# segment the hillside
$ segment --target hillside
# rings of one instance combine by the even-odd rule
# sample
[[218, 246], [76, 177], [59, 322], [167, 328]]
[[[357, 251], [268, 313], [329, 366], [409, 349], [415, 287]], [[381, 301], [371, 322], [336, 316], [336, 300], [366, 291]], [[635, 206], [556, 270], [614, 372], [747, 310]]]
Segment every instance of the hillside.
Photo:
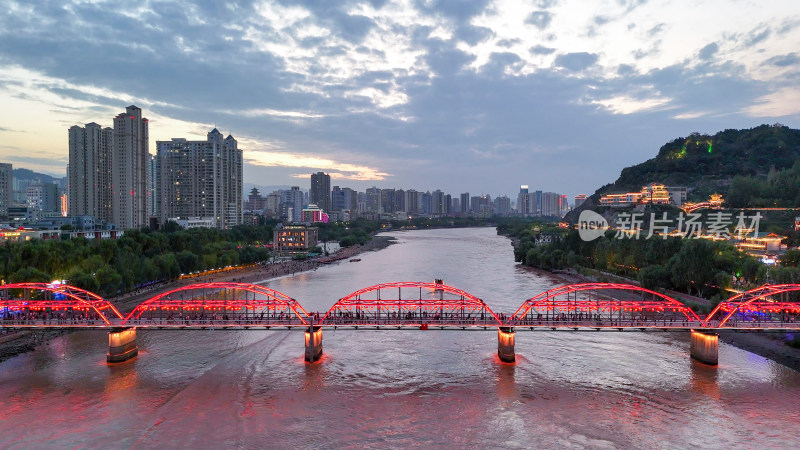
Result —
[[27, 180], [32, 181], [39, 180], [39, 182], [48, 184], [53, 183], [57, 183], [61, 180], [57, 178], [48, 174], [41, 173], [35, 172], [31, 170], [23, 168], [13, 168], [13, 177], [18, 180]]
[[695, 188], [689, 199], [705, 200], [710, 193], [718, 192], [727, 195], [734, 177], [742, 176], [766, 180], [768, 174], [791, 168], [800, 158], [800, 130], [777, 124], [741, 130], [729, 129], [712, 135], [690, 134], [687, 138], [681, 137], [661, 146], [656, 157], [637, 165], [623, 169], [619, 177], [615, 182], [598, 189], [593, 198], [597, 199], [601, 193], [638, 190], [645, 184], [656, 181], [671, 186], [686, 186]]

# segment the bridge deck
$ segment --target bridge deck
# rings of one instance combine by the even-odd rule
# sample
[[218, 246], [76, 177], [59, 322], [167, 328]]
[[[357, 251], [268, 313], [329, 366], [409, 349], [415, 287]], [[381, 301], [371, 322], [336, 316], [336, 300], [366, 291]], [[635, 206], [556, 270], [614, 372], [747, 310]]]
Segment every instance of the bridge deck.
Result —
[[[535, 331], [559, 330], [570, 331], [675, 331], [697, 329], [712, 331], [795, 331], [800, 330], [800, 323], [792, 321], [726, 322], [722, 328], [713, 323], [706, 324], [695, 321], [617, 321], [599, 320], [567, 321], [511, 320], [501, 323], [494, 320], [401, 320], [388, 318], [383, 320], [365, 320], [349, 319], [333, 320], [329, 319], [312, 323], [315, 327], [346, 329], [379, 329], [383, 330], [402, 329], [451, 329], [455, 330], [470, 329], [482, 330], [503, 327], [510, 327], [520, 331], [530, 330]], [[223, 329], [234, 330], [257, 329], [277, 329], [306, 328], [310, 326], [297, 320], [219, 320], [207, 319], [203, 320], [157, 319], [111, 320], [107, 323], [99, 320], [0, 320], [0, 329], [110, 329], [124, 327], [135, 327], [141, 329], [186, 330]]]

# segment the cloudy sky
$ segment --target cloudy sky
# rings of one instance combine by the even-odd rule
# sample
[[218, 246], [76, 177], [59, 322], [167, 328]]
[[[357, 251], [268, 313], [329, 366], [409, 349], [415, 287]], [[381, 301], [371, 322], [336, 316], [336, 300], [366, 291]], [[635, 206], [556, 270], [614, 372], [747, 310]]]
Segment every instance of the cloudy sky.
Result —
[[571, 195], [591, 191], [616, 178], [621, 168], [653, 157], [664, 142], [696, 131], [709, 132], [778, 122], [800, 128], [800, 3], [796, 0], [748, 1], [604, 0], [582, 1], [552, 0], [245, 1], [203, 2], [9, 1], [3, 0], [0, 23], [0, 162], [62, 175], [67, 161], [67, 127], [94, 121], [110, 127], [113, 117], [131, 103], [143, 108], [150, 121], [151, 153], [156, 141], [175, 137], [202, 138], [214, 126], [237, 137], [245, 156], [245, 181], [263, 185], [295, 184], [308, 188], [308, 173], [320, 170], [332, 173], [332, 184], [360, 188], [378, 186], [513, 195], [521, 184]]

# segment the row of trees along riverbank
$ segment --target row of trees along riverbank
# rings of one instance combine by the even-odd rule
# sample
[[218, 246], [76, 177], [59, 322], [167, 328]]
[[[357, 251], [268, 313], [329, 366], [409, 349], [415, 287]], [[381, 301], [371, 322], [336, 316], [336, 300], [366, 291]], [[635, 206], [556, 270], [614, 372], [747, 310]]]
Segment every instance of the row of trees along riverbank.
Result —
[[[226, 230], [207, 228], [183, 229], [173, 222], [168, 222], [159, 232], [148, 229], [129, 230], [118, 240], [89, 240], [82, 238], [58, 240], [33, 240], [22, 242], [6, 242], [0, 245], [0, 276], [6, 283], [21, 282], [49, 282], [55, 279], [63, 279], [75, 286], [109, 297], [124, 293], [153, 282], [176, 280], [181, 274], [232, 266], [268, 261], [271, 255], [266, 245], [271, 242], [276, 222], [271, 221], [257, 226], [239, 226]], [[327, 241], [338, 240], [343, 247], [367, 242], [380, 227], [380, 223], [362, 220], [345, 224], [320, 224], [319, 237]]]
[[681, 291], [712, 299], [721, 299], [729, 296], [725, 289], [754, 287], [768, 282], [779, 283], [800, 283], [800, 251], [788, 251], [781, 260], [781, 265], [772, 267], [766, 266], [753, 257], [741, 252], [728, 242], [672, 237], [665, 239], [658, 237], [647, 239], [617, 239], [611, 230], [605, 236], [592, 241], [583, 241], [576, 230], [563, 230], [552, 224], [543, 224], [519, 220], [498, 224], [498, 232], [514, 238], [515, 245], [514, 252], [516, 260], [526, 265], [548, 270], [585, 267], [637, 279], [643, 287], [653, 289], [662, 288]]

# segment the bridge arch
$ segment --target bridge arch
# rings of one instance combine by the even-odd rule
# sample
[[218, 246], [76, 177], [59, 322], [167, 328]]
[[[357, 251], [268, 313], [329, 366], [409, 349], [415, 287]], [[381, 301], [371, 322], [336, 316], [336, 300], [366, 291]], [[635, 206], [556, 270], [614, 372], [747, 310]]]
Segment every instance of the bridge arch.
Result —
[[320, 320], [318, 325], [363, 326], [404, 326], [426, 328], [430, 326], [452, 327], [503, 326], [501, 318], [490, 309], [483, 300], [463, 290], [440, 283], [412, 282], [393, 282], [373, 285], [356, 291], [338, 300]]
[[[121, 313], [107, 300], [89, 291], [69, 285], [46, 283], [13, 283], [0, 286], [0, 307], [7, 308], [11, 310], [40, 312], [65, 310], [93, 312], [107, 325], [111, 325], [111, 320], [122, 319]], [[45, 294], [40, 298], [33, 298], [30, 294], [25, 298], [25, 290], [29, 292], [38, 292]], [[13, 297], [9, 291], [18, 289], [23, 291], [23, 297]], [[58, 299], [56, 295], [63, 295], [65, 299]]]
[[211, 282], [186, 285], [157, 295], [140, 304], [124, 318], [123, 326], [149, 325], [164, 326], [199, 325], [220, 326], [308, 326], [311, 322], [310, 316], [296, 300], [280, 292], [261, 285], [227, 282]]
[[[567, 285], [548, 290], [529, 299], [523, 303], [508, 322], [510, 326], [560, 325], [596, 327], [601, 326], [605, 327], [670, 326], [702, 326], [705, 322], [699, 318], [694, 311], [679, 301], [666, 295], [636, 285], [621, 283], [581, 283]], [[626, 298], [618, 294], [615, 298], [603, 292], [605, 291], [624, 293]], [[630, 298], [638, 294], [639, 298]]]
[[[800, 291], [800, 284], [780, 284], [778, 285], [765, 285], [739, 293], [721, 303], [706, 317], [706, 326], [714, 326], [721, 328], [727, 325], [737, 327], [741, 321], [746, 326], [750, 324], [757, 324], [759, 328], [769, 325], [781, 326], [789, 323], [794, 324], [800, 321], [800, 301], [785, 301], [789, 298], [779, 299], [774, 296]], [[715, 319], [720, 321], [714, 325]]]

